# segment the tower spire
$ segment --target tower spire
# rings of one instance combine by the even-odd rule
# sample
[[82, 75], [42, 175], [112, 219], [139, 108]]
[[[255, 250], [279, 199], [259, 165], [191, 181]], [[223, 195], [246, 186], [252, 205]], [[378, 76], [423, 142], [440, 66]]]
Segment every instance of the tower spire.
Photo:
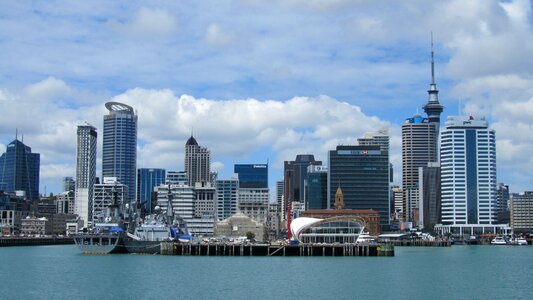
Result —
[[434, 57], [433, 40], [433, 32], [431, 32], [431, 84], [435, 84], [435, 80], [434, 65]]
[[438, 97], [438, 91], [436, 86], [435, 77], [434, 49], [433, 42], [433, 32], [431, 32], [431, 81], [430, 86], [428, 92], [428, 102], [423, 106], [424, 111], [427, 115], [430, 123], [435, 123], [437, 132], [438, 134], [440, 123], [440, 115], [444, 108], [439, 102]]

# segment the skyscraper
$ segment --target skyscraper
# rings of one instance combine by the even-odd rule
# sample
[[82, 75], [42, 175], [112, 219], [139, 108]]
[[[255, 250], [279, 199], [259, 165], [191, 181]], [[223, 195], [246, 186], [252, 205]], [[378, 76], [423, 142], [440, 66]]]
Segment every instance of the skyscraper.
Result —
[[165, 183], [166, 173], [166, 169], [150, 168], [139, 168], [137, 172], [137, 201], [143, 205], [145, 209], [147, 214], [151, 214], [153, 207], [155, 207], [157, 199], [157, 195], [154, 189], [158, 185]]
[[133, 108], [128, 105], [116, 102], [109, 102], [104, 105], [109, 110], [109, 114], [104, 116], [102, 166], [102, 177], [116, 177], [119, 182], [127, 186], [129, 192], [127, 202], [132, 202], [135, 198], [137, 169], [136, 171], [137, 151], [137, 127], [138, 117]]
[[[284, 202], [282, 206], [284, 209], [288, 209], [293, 201], [304, 203], [305, 201], [305, 180], [307, 180], [308, 176], [307, 170], [309, 165], [314, 165], [318, 166], [322, 165], [322, 161], [315, 161], [314, 155], [310, 154], [299, 154], [294, 161], [284, 161]], [[284, 211], [285, 217], [286, 215], [286, 211]]]
[[185, 171], [187, 175], [188, 181], [188, 186], [194, 187], [196, 182], [211, 182], [210, 159], [210, 151], [206, 148], [199, 146], [195, 138], [191, 134], [191, 137], [187, 141], [185, 147]]
[[437, 132], [435, 129], [436, 124], [429, 122], [429, 118], [424, 118], [417, 114], [411, 118], [407, 118], [402, 127], [402, 181], [406, 207], [405, 216], [408, 221], [418, 221], [420, 191], [419, 182], [419, 167], [427, 167], [428, 163], [437, 161]]
[[486, 225], [495, 223], [496, 185], [496, 150], [495, 131], [488, 128], [488, 123], [483, 119], [476, 119], [471, 116], [452, 116], [447, 118], [446, 129], [442, 132], [441, 155], [441, 178], [442, 200], [442, 224], [463, 230], [466, 226], [470, 229], [475, 226], [468, 225]]
[[40, 153], [31, 153], [31, 148], [27, 146], [17, 139], [16, 139], [7, 145], [6, 150], [7, 151], [0, 156], [0, 190], [10, 193], [17, 191], [24, 191], [27, 199], [34, 200], [39, 200], [39, 186], [40, 164]]
[[96, 162], [97, 140], [97, 135], [96, 128], [89, 124], [85, 123], [77, 126], [77, 146], [75, 192], [75, 214], [79, 215], [84, 222], [84, 227], [88, 226], [91, 221], [93, 220], [92, 215], [94, 185], [96, 180]]
[[343, 190], [345, 209], [372, 209], [380, 212], [380, 221], [382, 226], [386, 226], [389, 224], [390, 212], [390, 191], [389, 184], [390, 172], [388, 155], [388, 151], [382, 150], [380, 146], [376, 145], [371, 145], [367, 146], [337, 146], [335, 150], [328, 151], [328, 208], [332, 208], [336, 192], [339, 187]]

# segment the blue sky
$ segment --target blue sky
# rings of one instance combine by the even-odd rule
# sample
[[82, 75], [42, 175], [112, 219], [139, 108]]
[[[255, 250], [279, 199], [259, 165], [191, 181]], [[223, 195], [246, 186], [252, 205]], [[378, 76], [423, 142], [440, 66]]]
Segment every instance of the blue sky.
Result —
[[275, 1], [246, 0], [236, 1], [49, 1], [41, 2], [0, 0], [0, 148], [1, 152], [14, 137], [16, 127], [24, 136], [24, 142], [41, 155], [41, 192], [59, 192], [61, 176], [75, 176], [75, 131], [77, 122], [87, 121], [101, 130], [106, 101], [122, 101], [135, 107], [139, 114], [139, 146], [138, 167], [161, 167], [171, 170], [183, 170], [183, 148], [192, 128], [199, 143], [211, 149], [213, 166], [224, 179], [231, 175], [234, 163], [270, 162], [270, 182], [281, 179], [283, 160], [293, 160], [298, 153], [311, 153], [325, 161], [329, 150], [340, 144], [352, 144], [367, 131], [388, 127], [391, 133], [391, 159], [395, 167], [395, 181], [401, 182], [401, 122], [420, 110], [426, 101], [430, 77], [430, 31], [434, 32], [437, 81], [441, 103], [446, 107], [443, 116], [462, 114], [486, 116], [497, 133], [498, 181], [507, 183], [514, 192], [533, 189], [529, 174], [533, 163], [533, 58], [531, 1], [399, 1], [297, 0]]

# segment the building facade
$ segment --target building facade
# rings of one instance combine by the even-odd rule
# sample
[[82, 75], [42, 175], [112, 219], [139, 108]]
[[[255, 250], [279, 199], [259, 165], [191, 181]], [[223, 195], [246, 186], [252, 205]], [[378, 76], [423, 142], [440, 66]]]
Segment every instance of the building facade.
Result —
[[390, 175], [389, 156], [388, 151], [382, 150], [380, 146], [376, 145], [368, 146], [337, 146], [336, 150], [328, 151], [328, 208], [332, 208], [333, 202], [337, 188], [341, 187], [344, 195], [345, 209], [372, 209], [378, 211], [381, 217], [381, 226], [388, 226], [390, 217], [390, 194], [389, 183]]
[[318, 166], [310, 165], [308, 168], [308, 177], [306, 181], [306, 190], [305, 188], [306, 196], [305, 195], [306, 202], [305, 209], [328, 209], [327, 202], [327, 176], [328, 174], [326, 166]]
[[433, 228], [434, 225], [441, 223], [441, 179], [440, 164], [436, 162], [428, 163], [428, 167], [419, 167], [419, 185], [420, 189], [419, 194], [420, 194], [419, 211], [419, 227], [424, 228]]
[[166, 169], [150, 168], [139, 168], [137, 171], [137, 201], [144, 207], [146, 214], [151, 214], [156, 204], [157, 200], [157, 194], [154, 188], [166, 182]]
[[419, 115], [415, 115], [407, 119], [402, 126], [402, 183], [406, 206], [405, 216], [408, 221], [418, 223], [419, 219], [419, 204], [421, 196], [419, 181], [419, 167], [427, 167], [429, 162], [438, 162], [437, 148], [438, 132], [435, 128], [436, 124], [430, 122], [428, 118], [424, 118]]
[[515, 194], [511, 197], [510, 202], [510, 225], [516, 233], [533, 233], [533, 191], [527, 191], [520, 195]]
[[237, 213], [238, 205], [238, 201], [239, 181], [237, 175], [234, 178], [222, 180], [217, 180], [216, 183], [217, 211], [216, 216], [217, 220], [223, 220], [229, 218]]
[[57, 199], [55, 201], [56, 208], [56, 212], [54, 213], [61, 214], [74, 214], [75, 204], [74, 206], [75, 200], [75, 195], [74, 191], [70, 190], [72, 191], [66, 191], [62, 192], [57, 195]]
[[85, 123], [77, 126], [77, 143], [75, 192], [74, 213], [78, 215], [83, 222], [82, 226], [87, 227], [92, 220], [92, 211], [94, 188], [96, 181], [96, 166], [97, 144], [97, 135], [96, 128], [89, 124]]
[[103, 183], [95, 184], [93, 194], [93, 200], [91, 212], [92, 219], [91, 221], [93, 225], [96, 222], [103, 222], [108, 215], [108, 208], [111, 204], [115, 203], [118, 205], [123, 205], [129, 203], [128, 186], [120, 183], [116, 177], [103, 177]]
[[239, 183], [239, 188], [268, 188], [268, 164], [234, 164], [234, 173], [238, 175]]
[[15, 193], [15, 191], [23, 191], [27, 199], [34, 200], [39, 200], [40, 153], [32, 153], [31, 148], [27, 146], [17, 139], [16, 139], [6, 146], [6, 152], [0, 156], [0, 191], [3, 191], [7, 193]]
[[458, 228], [468, 225], [487, 225], [495, 223], [495, 209], [497, 193], [496, 188], [496, 144], [495, 131], [488, 128], [488, 123], [483, 119], [478, 120], [470, 116], [449, 116], [446, 123], [446, 129], [442, 132], [441, 153], [441, 177], [442, 203], [441, 207], [442, 217], [442, 224]]
[[74, 191], [75, 189], [75, 180], [71, 177], [63, 177], [62, 180], [62, 192], [69, 191]]
[[116, 177], [119, 182], [127, 186], [129, 192], [127, 202], [131, 203], [135, 201], [137, 174], [137, 130], [138, 116], [132, 107], [123, 103], [113, 102], [108, 102], [105, 105], [109, 112], [103, 119], [102, 175], [102, 177]]
[[199, 146], [195, 138], [191, 134], [191, 136], [187, 141], [185, 147], [185, 161], [184, 165], [187, 176], [187, 185], [194, 186], [196, 182], [211, 182], [210, 155], [210, 151], [206, 148]]
[[268, 219], [269, 205], [269, 188], [239, 188], [238, 205], [238, 210], [245, 215], [246, 215], [263, 224], [267, 224]]

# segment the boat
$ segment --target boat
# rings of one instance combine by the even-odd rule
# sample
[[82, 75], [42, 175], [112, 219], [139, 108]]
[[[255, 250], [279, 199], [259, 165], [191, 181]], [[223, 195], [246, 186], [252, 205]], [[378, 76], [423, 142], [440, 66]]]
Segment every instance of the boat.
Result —
[[362, 232], [358, 237], [356, 241], [356, 244], [369, 243], [376, 243], [377, 241], [377, 236], [372, 236], [367, 232]]
[[512, 245], [528, 245], [528, 243], [526, 239], [522, 237], [516, 237], [512, 239], [511, 242]]
[[154, 207], [154, 213], [145, 217], [143, 222], [136, 225], [132, 233], [127, 232], [123, 242], [127, 253], [144, 254], [156, 254], [160, 253], [160, 246], [161, 242], [168, 241], [180, 243], [190, 242], [191, 238], [188, 231], [186, 222], [180, 217], [175, 215], [172, 206], [172, 197], [169, 192], [167, 204], [166, 213], [164, 214], [159, 206]]
[[504, 238], [500, 236], [496, 236], [493, 240], [492, 238], [491, 244], [494, 245], [506, 245], [507, 243], [507, 242]]
[[124, 228], [125, 226], [121, 207], [118, 202], [117, 198], [117, 194], [115, 190], [113, 190], [114, 195], [112, 203], [107, 207], [105, 215], [98, 216], [95, 220], [93, 226], [89, 228], [87, 232], [74, 235], [74, 241], [83, 254], [100, 254], [121, 253], [125, 253], [125, 249], [123, 246], [125, 232]]

